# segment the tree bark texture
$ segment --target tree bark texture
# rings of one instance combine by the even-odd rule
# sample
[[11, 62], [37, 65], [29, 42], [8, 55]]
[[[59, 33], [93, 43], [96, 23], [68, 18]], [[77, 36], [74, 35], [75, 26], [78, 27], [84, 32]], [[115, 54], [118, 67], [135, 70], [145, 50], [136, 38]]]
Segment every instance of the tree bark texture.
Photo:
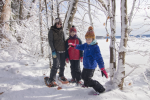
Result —
[[93, 25], [91, 13], [90, 0], [88, 0], [88, 10], [90, 11], [88, 11], [90, 22], [90, 24], [93, 28]]
[[3, 7], [2, 8], [0, 20], [0, 41], [3, 37], [4, 38], [9, 41], [9, 40], [6, 35], [6, 31], [8, 33], [10, 29], [9, 26], [10, 22], [9, 22], [11, 14], [11, 0], [5, 0], [5, 3]]
[[78, 0], [71, 0], [68, 10], [65, 17], [64, 26], [64, 31], [66, 35], [69, 35], [68, 31], [72, 26], [73, 19], [77, 9], [77, 6]]
[[121, 75], [121, 79], [119, 85], [118, 85], [121, 90], [123, 89], [123, 86], [125, 74], [125, 59], [126, 51], [124, 50], [122, 51], [121, 49], [125, 48], [123, 49], [125, 49], [127, 45], [128, 34], [127, 30], [128, 26], [127, 28], [128, 24], [127, 9], [127, 0], [121, 0], [121, 36], [120, 49], [119, 55], [118, 64], [120, 64], [120, 66], [118, 66], [118, 71], [120, 71]]
[[42, 4], [41, 0], [39, 0], [39, 19], [40, 31], [41, 43], [41, 54], [43, 55], [44, 54], [43, 41], [43, 34], [42, 31], [43, 33], [42, 28], [42, 13], [41, 15], [42, 9]]
[[110, 40], [110, 81], [112, 81], [114, 76], [114, 72], [116, 71], [116, 49], [115, 44], [116, 40], [115, 36], [116, 32], [116, 18], [115, 20], [116, 16], [116, 0], [111, 0], [111, 5], [112, 3], [111, 8], [110, 10], [110, 0], [109, 1], [109, 7], [108, 8], [110, 20], [111, 33]]

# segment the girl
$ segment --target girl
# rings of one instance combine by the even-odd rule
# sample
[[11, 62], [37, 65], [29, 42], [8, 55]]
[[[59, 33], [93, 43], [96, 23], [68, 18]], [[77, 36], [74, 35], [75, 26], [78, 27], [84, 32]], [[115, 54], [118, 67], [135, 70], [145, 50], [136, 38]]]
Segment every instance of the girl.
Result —
[[84, 81], [84, 86], [89, 87], [93, 87], [93, 88], [97, 93], [101, 93], [105, 91], [105, 88], [97, 81], [92, 79], [96, 66], [97, 68], [97, 63], [98, 63], [100, 70], [101, 68], [102, 76], [103, 76], [104, 74], [107, 79], [108, 77], [107, 73], [104, 67], [104, 64], [103, 59], [100, 52], [99, 45], [98, 47], [97, 43], [95, 39], [95, 33], [94, 35], [93, 27], [89, 27], [89, 28], [85, 36], [86, 42], [86, 43], [81, 45], [77, 45], [73, 43], [69, 43], [69, 45], [74, 46], [77, 48], [75, 49], [84, 50], [83, 63], [84, 67], [82, 73], [82, 77]]
[[51, 26], [51, 28], [48, 34], [49, 45], [50, 45], [52, 53], [53, 61], [53, 65], [51, 69], [50, 75], [50, 79], [49, 77], [45, 77], [44, 80], [45, 80], [45, 84], [49, 87], [52, 87], [57, 86], [56, 79], [57, 70], [60, 69], [59, 73], [59, 77], [58, 80], [62, 82], [64, 84], [65, 84], [69, 83], [65, 77], [64, 75], [65, 63], [65, 44], [64, 33], [62, 27], [62, 22], [60, 18], [56, 18], [55, 21], [55, 22], [54, 26]]
[[72, 47], [67, 44], [71, 43], [78, 44], [82, 44], [81, 40], [77, 37], [77, 32], [75, 27], [73, 25], [69, 32], [69, 37], [66, 41], [66, 61], [68, 64], [70, 60], [71, 67], [70, 65], [71, 70], [71, 74], [72, 78], [70, 82], [71, 83], [75, 83], [76, 81], [77, 85], [81, 84], [81, 76], [80, 63], [80, 59], [82, 63], [83, 57], [83, 52], [79, 50], [75, 49], [75, 47]]

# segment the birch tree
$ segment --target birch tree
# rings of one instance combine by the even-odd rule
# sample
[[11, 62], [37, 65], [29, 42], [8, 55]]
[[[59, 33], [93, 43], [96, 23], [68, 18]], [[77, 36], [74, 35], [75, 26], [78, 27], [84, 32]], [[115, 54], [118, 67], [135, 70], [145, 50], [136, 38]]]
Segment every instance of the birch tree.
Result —
[[43, 46], [43, 39], [42, 26], [42, 13], [41, 15], [42, 11], [42, 6], [41, 2], [42, 4], [41, 0], [39, 0], [39, 22], [40, 30], [41, 42], [41, 54], [43, 55], [44, 50], [42, 49], [44, 49]]
[[90, 0], [88, 0], [88, 12], [90, 21], [90, 25], [93, 27], [93, 25], [91, 13]]
[[19, 20], [23, 20], [23, 0], [20, 0], [20, 4], [19, 13]]
[[11, 14], [11, 0], [6, 0], [4, 5], [2, 9], [0, 20], [0, 41], [3, 37], [4, 38], [9, 41], [10, 41], [5, 33], [4, 35], [4, 32], [7, 32], [8, 34], [9, 30], [9, 23], [10, 25], [9, 21]]
[[121, 37], [119, 50], [118, 63], [117, 72], [114, 78], [114, 85], [115, 87], [119, 87], [122, 91], [123, 88], [123, 86], [125, 75], [125, 61], [126, 49], [128, 37], [128, 23], [127, 8], [127, 0], [121, 0]]
[[68, 33], [69, 35], [68, 31], [71, 27], [73, 22], [73, 19], [77, 9], [77, 6], [78, 0], [71, 0], [69, 6], [68, 10], [65, 17], [64, 25], [63, 29], [65, 36], [66, 39], [67, 37]]
[[111, 35], [110, 38], [110, 81], [112, 82], [115, 70], [116, 70], [116, 49], [115, 45], [116, 37], [115, 39], [116, 29], [116, 18], [115, 20], [116, 16], [116, 0], [111, 0], [111, 6], [110, 4], [110, 0], [107, 2], [109, 2], [108, 5], [108, 13], [110, 20]]

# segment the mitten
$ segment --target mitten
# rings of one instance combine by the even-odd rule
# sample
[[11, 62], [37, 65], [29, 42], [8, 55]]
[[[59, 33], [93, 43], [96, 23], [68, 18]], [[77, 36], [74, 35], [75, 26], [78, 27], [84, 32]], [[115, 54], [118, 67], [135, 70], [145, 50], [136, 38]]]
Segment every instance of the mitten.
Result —
[[66, 62], [69, 63], [69, 59], [67, 58], [66, 57]]
[[80, 57], [80, 61], [83, 62], [83, 57]]
[[52, 51], [52, 55], [54, 59], [55, 58], [58, 56], [56, 56], [56, 52], [54, 51]]
[[106, 78], [108, 78], [108, 75], [105, 69], [106, 68], [101, 68], [102, 77], [105, 75]]
[[76, 47], [76, 44], [72, 43], [67, 44], [70, 46]]

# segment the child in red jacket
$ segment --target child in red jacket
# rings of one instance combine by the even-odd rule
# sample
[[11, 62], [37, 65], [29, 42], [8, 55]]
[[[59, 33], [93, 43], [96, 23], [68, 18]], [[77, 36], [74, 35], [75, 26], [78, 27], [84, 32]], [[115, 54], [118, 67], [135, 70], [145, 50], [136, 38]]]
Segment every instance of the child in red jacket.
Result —
[[66, 61], [68, 64], [70, 60], [71, 67], [70, 65], [71, 70], [71, 74], [72, 78], [70, 81], [72, 83], [77, 83], [77, 85], [81, 84], [81, 76], [80, 63], [80, 59], [82, 63], [83, 57], [83, 51], [82, 51], [75, 49], [76, 48], [68, 45], [70, 43], [78, 44], [82, 44], [81, 40], [78, 38], [76, 33], [77, 33], [76, 29], [73, 25], [69, 32], [69, 37], [66, 41]]

